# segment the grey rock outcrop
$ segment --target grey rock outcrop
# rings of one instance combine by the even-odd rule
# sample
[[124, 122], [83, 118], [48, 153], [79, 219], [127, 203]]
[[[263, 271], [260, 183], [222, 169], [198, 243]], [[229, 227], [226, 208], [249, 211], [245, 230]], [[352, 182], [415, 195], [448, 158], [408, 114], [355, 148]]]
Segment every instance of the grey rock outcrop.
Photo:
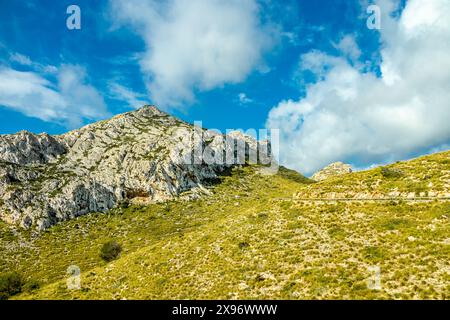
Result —
[[[42, 230], [58, 222], [89, 213], [109, 210], [125, 199], [142, 198], [150, 202], [166, 201], [176, 197], [195, 198], [209, 191], [204, 187], [217, 180], [220, 175], [234, 166], [242, 164], [236, 161], [241, 150], [237, 150], [238, 141], [244, 140], [245, 156], [262, 150], [263, 158], [270, 158], [270, 147], [267, 142], [259, 142], [248, 136], [237, 134], [233, 135], [233, 144], [226, 143], [226, 136], [194, 127], [171, 116], [152, 106], [146, 106], [141, 109], [116, 116], [109, 120], [101, 121], [67, 133], [62, 135], [52, 136], [45, 134], [36, 135], [28, 132], [22, 132], [12, 135], [0, 135], [0, 219], [9, 223]], [[219, 161], [230, 153], [235, 161]]]
[[0, 160], [23, 165], [32, 164], [43, 164], [48, 162], [54, 160], [61, 155], [67, 152], [66, 147], [53, 137], [47, 134], [42, 134], [36, 135], [26, 131], [22, 131], [14, 135], [0, 135]]
[[344, 174], [351, 173], [353, 168], [349, 165], [341, 162], [336, 162], [327, 166], [314, 174], [311, 178], [316, 181], [320, 181], [325, 180], [331, 177]]

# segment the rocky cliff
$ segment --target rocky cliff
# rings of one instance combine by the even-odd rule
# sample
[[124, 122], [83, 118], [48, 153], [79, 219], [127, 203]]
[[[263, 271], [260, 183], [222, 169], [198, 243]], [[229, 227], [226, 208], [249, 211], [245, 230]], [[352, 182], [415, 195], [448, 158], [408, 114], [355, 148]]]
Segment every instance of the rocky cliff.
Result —
[[337, 162], [329, 165], [314, 174], [311, 178], [316, 181], [322, 181], [334, 176], [350, 173], [352, 172], [352, 169], [350, 165], [342, 163], [343, 162]]
[[[208, 191], [205, 187], [233, 166], [245, 163], [251, 154], [260, 153], [258, 161], [266, 163], [270, 160], [270, 144], [258, 142], [251, 137], [236, 133], [226, 136], [189, 125], [151, 106], [146, 106], [138, 110], [116, 116], [109, 120], [101, 121], [62, 135], [55, 136], [22, 132], [12, 135], [0, 135], [0, 218], [8, 223], [18, 224], [26, 228], [44, 229], [58, 222], [91, 212], [106, 211], [123, 201], [138, 198], [151, 202], [165, 201], [177, 197], [194, 198]], [[221, 156], [233, 155], [233, 160], [220, 161]]]

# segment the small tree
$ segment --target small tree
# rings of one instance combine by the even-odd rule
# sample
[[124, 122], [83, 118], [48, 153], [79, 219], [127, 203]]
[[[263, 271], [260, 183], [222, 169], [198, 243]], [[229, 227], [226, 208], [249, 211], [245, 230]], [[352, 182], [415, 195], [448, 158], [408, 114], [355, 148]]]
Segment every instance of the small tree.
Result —
[[1, 274], [0, 277], [0, 300], [5, 300], [12, 296], [21, 292], [22, 290], [23, 283], [22, 279], [18, 273], [14, 272], [8, 272], [10, 273]]
[[116, 259], [118, 257], [122, 250], [122, 248], [117, 242], [113, 241], [109, 241], [103, 245], [101, 249], [100, 256], [104, 261], [109, 262]]

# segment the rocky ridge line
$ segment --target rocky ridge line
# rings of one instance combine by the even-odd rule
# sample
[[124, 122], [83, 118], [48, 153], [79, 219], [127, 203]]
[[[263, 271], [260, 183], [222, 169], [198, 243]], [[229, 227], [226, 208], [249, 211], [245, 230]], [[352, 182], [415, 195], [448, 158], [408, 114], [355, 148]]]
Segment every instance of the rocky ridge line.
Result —
[[[129, 199], [144, 198], [151, 202], [167, 201], [179, 197], [186, 199], [192, 199], [208, 192], [205, 187], [236, 164], [207, 163], [191, 150], [200, 148], [210, 158], [230, 151], [230, 145], [224, 143], [225, 136], [192, 126], [161, 111], [153, 106], [146, 106], [138, 110], [115, 116], [111, 119], [95, 123], [62, 135], [35, 134], [23, 131], [12, 135], [0, 135], [0, 219], [11, 224], [17, 224], [25, 228], [45, 229], [59, 222], [92, 212], [106, 211]], [[244, 143], [246, 156], [257, 149], [266, 151], [265, 161], [269, 158], [270, 146], [267, 142], [259, 142], [251, 137], [238, 133], [231, 134], [236, 142], [232, 147], [237, 147], [239, 141]]]

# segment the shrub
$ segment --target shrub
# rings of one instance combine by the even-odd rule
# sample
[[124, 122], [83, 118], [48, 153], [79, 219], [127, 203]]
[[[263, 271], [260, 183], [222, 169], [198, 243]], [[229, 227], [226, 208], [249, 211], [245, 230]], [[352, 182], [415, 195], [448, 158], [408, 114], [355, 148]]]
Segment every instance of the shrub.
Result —
[[411, 183], [407, 185], [407, 190], [411, 192], [415, 192], [416, 194], [420, 194], [422, 192], [426, 192], [427, 190], [427, 186], [425, 184], [421, 183]]
[[403, 176], [403, 172], [397, 169], [393, 169], [385, 167], [382, 167], [381, 169], [381, 173], [384, 178], [399, 178]]
[[399, 230], [397, 229], [408, 227], [412, 225], [412, 223], [410, 220], [402, 218], [392, 218], [381, 222], [380, 225], [384, 230]]
[[127, 209], [130, 205], [130, 203], [128, 199], [125, 199], [119, 203], [119, 207], [123, 209]]
[[245, 242], [241, 242], [240, 244], [239, 242], [239, 247], [241, 250], [244, 249], [248, 248], [250, 246], [249, 243]]
[[22, 290], [23, 283], [22, 279], [18, 273], [14, 272], [8, 272], [10, 273], [1, 274], [0, 277], [0, 300], [5, 300], [12, 296], [21, 292]]
[[40, 283], [38, 281], [34, 280], [29, 280], [23, 287], [23, 291], [28, 292], [32, 292], [39, 289], [40, 287]]
[[368, 246], [363, 249], [363, 254], [365, 258], [374, 261], [378, 261], [382, 260], [384, 256], [383, 251], [379, 248], [375, 246]]
[[114, 241], [109, 241], [103, 245], [101, 249], [100, 256], [104, 261], [109, 262], [116, 259], [118, 257], [122, 250], [121, 245]]

